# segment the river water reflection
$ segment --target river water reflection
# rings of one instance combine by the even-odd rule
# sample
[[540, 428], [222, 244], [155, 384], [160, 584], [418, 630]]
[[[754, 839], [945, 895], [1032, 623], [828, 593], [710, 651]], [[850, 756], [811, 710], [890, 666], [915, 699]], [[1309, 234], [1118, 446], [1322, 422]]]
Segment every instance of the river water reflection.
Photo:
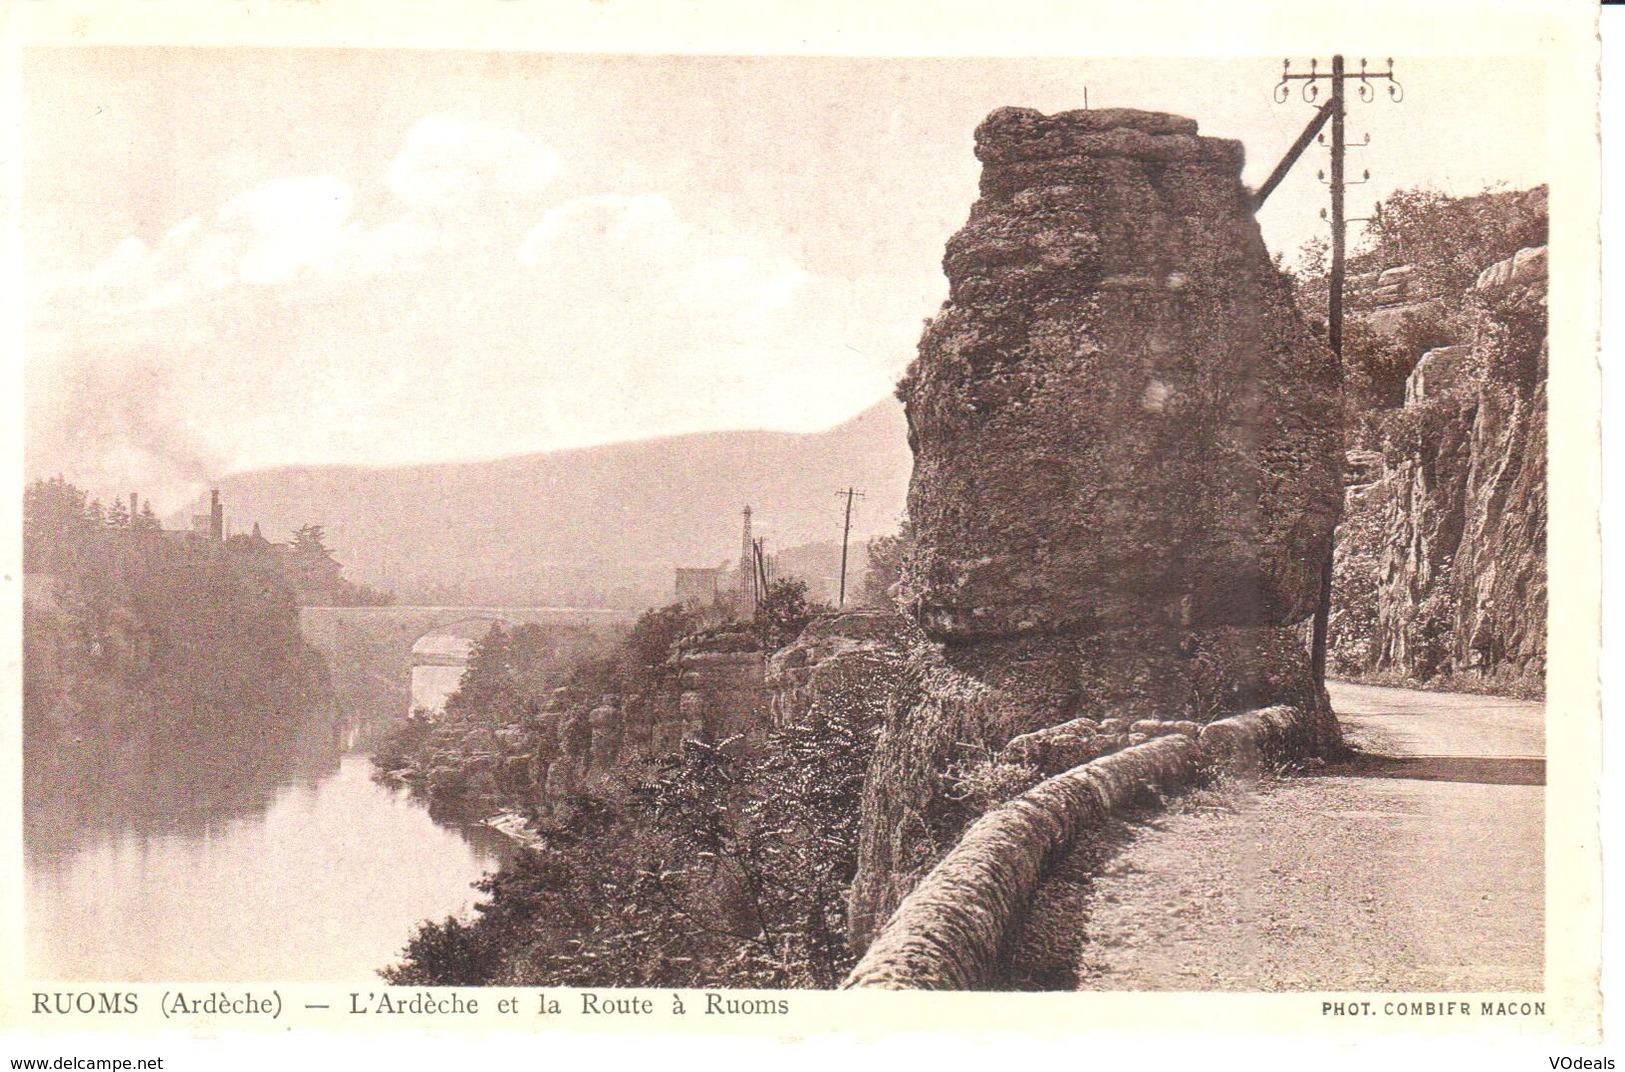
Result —
[[395, 960], [420, 921], [468, 912], [480, 895], [469, 886], [513, 851], [504, 836], [488, 829], [442, 827], [403, 792], [374, 783], [366, 756], [329, 754], [321, 764], [262, 789], [252, 801], [173, 823], [145, 821], [96, 826], [72, 823], [76, 809], [68, 805], [44, 814], [50, 803], [37, 797], [29, 802], [25, 905], [29, 975], [39, 978], [122, 981], [279, 980], [377, 983], [375, 971]]

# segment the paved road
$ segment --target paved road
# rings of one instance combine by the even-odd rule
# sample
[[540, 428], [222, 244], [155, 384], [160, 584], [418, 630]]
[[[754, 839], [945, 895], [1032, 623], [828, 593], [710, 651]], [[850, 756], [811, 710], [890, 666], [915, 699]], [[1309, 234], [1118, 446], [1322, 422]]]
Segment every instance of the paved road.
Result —
[[1083, 922], [1086, 943], [1078, 978], [1083, 989], [1531, 991], [1542, 988], [1543, 932], [1544, 742], [1542, 705], [1508, 699], [1335, 684], [1331, 696], [1351, 742], [1368, 754], [1355, 762], [1302, 776], [1198, 794], [1172, 812], [1139, 827], [1093, 885]]
[[1544, 706], [1539, 703], [1501, 697], [1415, 691], [1332, 682], [1328, 685], [1334, 707], [1352, 743], [1363, 749], [1401, 755], [1512, 757], [1544, 757]]

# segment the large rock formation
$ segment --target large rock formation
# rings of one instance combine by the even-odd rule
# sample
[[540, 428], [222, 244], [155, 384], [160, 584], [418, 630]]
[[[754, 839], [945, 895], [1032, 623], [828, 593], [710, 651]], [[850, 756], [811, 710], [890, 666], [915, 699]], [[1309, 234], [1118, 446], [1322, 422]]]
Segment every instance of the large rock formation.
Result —
[[982, 195], [944, 257], [951, 298], [924, 332], [918, 358], [901, 385], [915, 460], [908, 505], [915, 536], [901, 582], [904, 604], [943, 653], [919, 655], [893, 705], [871, 773], [852, 916], [855, 940], [863, 940], [946, 845], [937, 843], [957, 789], [943, 774], [978, 746], [993, 753], [1013, 737], [1073, 720], [1214, 719], [1248, 708], [1288, 702], [1318, 714], [1328, 747], [1337, 730], [1309, 673], [1307, 633], [1341, 500], [1340, 377], [1331, 355], [1303, 326], [1262, 242], [1240, 174], [1240, 143], [1199, 136], [1191, 119], [1127, 110], [1041, 113], [1001, 108], [976, 130]]
[[696, 650], [680, 653], [667, 667], [671, 681], [639, 693], [600, 696], [596, 701], [573, 697], [562, 688], [535, 720], [527, 747], [534, 749], [529, 774], [531, 794], [538, 807], [552, 805], [572, 794], [602, 788], [641, 764], [679, 750], [685, 740], [715, 742], [759, 730], [764, 724], [768, 697], [764, 684], [764, 657], [760, 651]]
[[1196, 136], [1192, 120], [1123, 110], [1046, 116], [1009, 108], [990, 116], [977, 131], [983, 194], [946, 254], [951, 300], [925, 333], [919, 358], [902, 387], [916, 461], [908, 503], [918, 542], [904, 582], [928, 632], [956, 642], [1025, 634], [1090, 632], [1147, 624], [1278, 626], [1303, 620], [1314, 606], [1323, 551], [1337, 516], [1338, 378], [1330, 355], [1304, 329], [1265, 250], [1239, 177], [1240, 143]]
[[780, 727], [818, 722], [830, 708], [839, 706], [845, 719], [865, 731], [881, 725], [906, 661], [908, 646], [919, 634], [911, 623], [886, 610], [866, 609], [815, 618], [791, 644], [772, 655], [767, 665], [766, 684], [770, 697], [773, 726]]
[[[1135, 715], [1209, 719], [1188, 664], [1208, 646], [1248, 701], [1207, 706], [1237, 709], [1279, 698], [1280, 685], [1265, 679], [1296, 659], [1278, 648], [1278, 632], [1311, 616], [1340, 499], [1339, 377], [1333, 359], [1302, 324], [1263, 244], [1239, 175], [1243, 154], [1237, 142], [1199, 137], [1190, 119], [1130, 111], [1085, 111], [1049, 116], [1004, 108], [977, 130], [983, 195], [946, 252], [951, 299], [927, 331], [903, 386], [915, 463], [908, 507], [917, 537], [902, 580], [906, 599], [928, 634], [967, 654], [964, 664], [997, 678], [1000, 663], [1019, 662], [1025, 690], [1050, 705], [1041, 715], [1091, 715], [1105, 705], [1130, 705]], [[968, 655], [992, 644], [988, 660]]]

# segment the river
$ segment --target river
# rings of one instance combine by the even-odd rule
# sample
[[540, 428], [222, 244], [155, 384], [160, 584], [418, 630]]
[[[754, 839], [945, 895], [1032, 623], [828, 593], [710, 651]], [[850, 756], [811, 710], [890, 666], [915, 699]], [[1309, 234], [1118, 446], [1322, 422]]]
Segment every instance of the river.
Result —
[[183, 816], [139, 812], [140, 819], [97, 826], [71, 822], [77, 809], [67, 805], [29, 826], [26, 860], [27, 969], [32, 977], [70, 980], [378, 982], [376, 970], [395, 961], [420, 921], [469, 912], [480, 895], [469, 885], [513, 851], [505, 837], [487, 828], [448, 828], [437, 823], [402, 791], [374, 783], [366, 756], [329, 751], [320, 761], [279, 777], [245, 797]]

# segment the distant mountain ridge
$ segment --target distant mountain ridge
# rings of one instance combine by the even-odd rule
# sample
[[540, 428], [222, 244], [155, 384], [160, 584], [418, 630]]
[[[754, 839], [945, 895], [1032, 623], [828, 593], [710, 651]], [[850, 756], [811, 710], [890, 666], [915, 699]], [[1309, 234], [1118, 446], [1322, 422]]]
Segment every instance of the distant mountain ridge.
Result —
[[514, 600], [641, 606], [670, 597], [672, 568], [736, 562], [740, 551], [741, 508], [752, 506], [756, 534], [767, 536], [769, 551], [840, 538], [843, 504], [835, 494], [851, 485], [866, 493], [853, 512], [853, 541], [894, 531], [904, 508], [912, 461], [901, 404], [888, 398], [824, 433], [724, 430], [482, 461], [396, 467], [294, 466], [232, 474], [218, 481], [230, 528], [241, 532], [257, 522], [268, 539], [285, 540], [300, 524], [320, 524], [348, 579], [396, 589], [402, 599]]

